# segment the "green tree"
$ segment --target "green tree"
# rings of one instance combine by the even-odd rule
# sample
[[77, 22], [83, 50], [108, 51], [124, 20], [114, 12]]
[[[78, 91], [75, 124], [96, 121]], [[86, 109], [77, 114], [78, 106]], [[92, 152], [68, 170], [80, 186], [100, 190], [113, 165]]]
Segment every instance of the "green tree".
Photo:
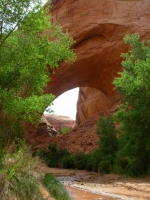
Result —
[[117, 154], [117, 158], [116, 162], [117, 168], [122, 172], [128, 173], [130, 175], [135, 176], [145, 174], [149, 170], [150, 158], [150, 110], [150, 47], [150, 41], [146, 42], [141, 42], [139, 34], [136, 33], [131, 35], [127, 34], [124, 39], [126, 44], [130, 44], [131, 48], [127, 53], [121, 54], [124, 60], [122, 61], [123, 71], [119, 73], [120, 76], [113, 81], [115, 87], [119, 92], [122, 96], [122, 104], [119, 108], [115, 116], [118, 123], [120, 123], [119, 136], [119, 150]]
[[100, 140], [99, 143], [99, 162], [98, 166], [99, 170], [105, 172], [105, 173], [109, 173], [112, 169], [112, 167], [114, 163], [115, 158], [118, 147], [118, 140], [116, 134], [116, 130], [114, 127], [114, 125], [112, 117], [108, 116], [105, 118], [99, 117], [99, 119], [97, 125], [96, 133], [98, 134]]
[[51, 17], [48, 13], [49, 11], [49, 7], [43, 8], [40, 0], [1, 0], [0, 3], [0, 76], [0, 124], [1, 128], [0, 132], [0, 136], [4, 135], [5, 141], [8, 136], [17, 134], [22, 126], [23, 121], [34, 123], [39, 119], [40, 115], [47, 106], [54, 100], [54, 96], [52, 94], [46, 95], [43, 94], [43, 90], [50, 78], [50, 74], [58, 67], [59, 63], [63, 61], [68, 62], [72, 62], [75, 58], [74, 52], [70, 48], [74, 41], [69, 37], [68, 33], [63, 33], [60, 27], [57, 25], [50, 23]]

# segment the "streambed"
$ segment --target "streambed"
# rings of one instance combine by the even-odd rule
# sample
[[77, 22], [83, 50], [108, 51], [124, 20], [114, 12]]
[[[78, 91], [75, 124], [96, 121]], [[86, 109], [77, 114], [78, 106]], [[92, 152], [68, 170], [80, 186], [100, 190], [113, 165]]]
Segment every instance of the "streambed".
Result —
[[110, 200], [114, 199], [121, 200], [149, 200], [150, 198], [150, 177], [140, 179], [139, 177], [135, 179], [113, 174], [104, 175], [96, 172], [91, 172], [84, 170], [75, 170], [65, 169], [49, 168], [45, 165], [41, 166], [41, 170], [45, 173], [50, 173], [54, 175], [56, 177], [63, 183], [70, 194], [73, 200]]

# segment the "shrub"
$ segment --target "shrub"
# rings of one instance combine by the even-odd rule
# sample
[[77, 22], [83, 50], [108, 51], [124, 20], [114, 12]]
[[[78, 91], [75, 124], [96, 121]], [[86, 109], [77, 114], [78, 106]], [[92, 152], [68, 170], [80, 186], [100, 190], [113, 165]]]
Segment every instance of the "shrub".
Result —
[[61, 129], [61, 133], [64, 134], [69, 133], [67, 132], [71, 132], [72, 128], [70, 127], [65, 127]]
[[95, 150], [95, 151], [88, 155], [87, 159], [86, 168], [88, 170], [94, 171], [98, 171], [98, 165], [101, 160], [101, 153], [99, 148], [98, 148], [96, 149]]
[[101, 172], [106, 173], [110, 173], [113, 169], [114, 162], [114, 158], [115, 158], [113, 154], [110, 154], [105, 157], [102, 157], [102, 160], [99, 162], [98, 167], [98, 171]]
[[71, 198], [70, 199], [69, 195], [64, 187], [56, 178], [49, 174], [45, 174], [43, 178], [43, 184], [54, 198], [57, 200], [70, 200]]
[[69, 152], [68, 154], [66, 154], [62, 157], [61, 162], [61, 167], [67, 169], [69, 169], [74, 168], [74, 164], [73, 157]]
[[33, 159], [31, 153], [30, 149], [25, 146], [25, 145], [21, 147], [16, 152], [16, 146], [12, 144], [7, 151], [3, 151], [3, 157], [1, 154], [0, 162], [1, 160], [0, 173], [0, 193], [1, 199], [9, 200], [10, 199], [16, 199], [21, 200], [19, 199], [38, 200], [36, 199], [42, 200], [43, 198], [39, 189], [39, 183], [41, 176], [37, 171], [37, 166], [38, 166], [40, 162], [38, 158]]
[[69, 155], [69, 153], [66, 149], [58, 148], [57, 149], [56, 145], [50, 145], [48, 148], [48, 150], [38, 150], [33, 154], [36, 155], [40, 156], [41, 159], [50, 167], [61, 167], [63, 166], [62, 161], [63, 157]]
[[116, 153], [118, 149], [118, 140], [116, 136], [116, 130], [115, 130], [113, 122], [112, 117], [109, 116], [105, 118], [100, 117], [98, 121], [96, 133], [97, 133], [100, 139], [99, 144], [99, 157], [98, 170], [103, 172], [108, 173], [112, 170], [112, 166], [113, 166], [116, 155]]
[[84, 153], [80, 152], [77, 153], [72, 156], [74, 167], [74, 168], [81, 169], [85, 169], [86, 165], [87, 157]]

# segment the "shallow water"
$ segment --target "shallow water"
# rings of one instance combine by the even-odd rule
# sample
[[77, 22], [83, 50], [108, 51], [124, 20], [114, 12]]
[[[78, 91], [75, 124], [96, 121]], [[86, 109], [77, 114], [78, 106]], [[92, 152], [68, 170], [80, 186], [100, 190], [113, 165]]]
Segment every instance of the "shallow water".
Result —
[[41, 166], [41, 171], [45, 173], [49, 173], [52, 174], [60, 180], [64, 185], [70, 194], [72, 198], [72, 200], [114, 200], [112, 199], [121, 200], [149, 200], [150, 198], [150, 177], [145, 178], [141, 179], [134, 179], [123, 176], [122, 176], [115, 174], [104, 174], [104, 175], [96, 172], [92, 172], [84, 170], [76, 170], [52, 168], [48, 168], [47, 166]]
[[72, 200], [112, 200], [112, 198], [107, 197], [100, 195], [96, 194], [86, 191], [81, 190], [67, 186], [66, 187], [66, 188], [68, 192], [72, 198]]
[[72, 199], [73, 200], [114, 200], [114, 198], [109, 197], [98, 194], [93, 193], [88, 191], [85, 191], [79, 188], [75, 187], [71, 187], [72, 183], [78, 182], [77, 183], [80, 185], [84, 184], [80, 181], [85, 180], [91, 180], [89, 179], [96, 177], [98, 173], [86, 171], [84, 170], [76, 170], [64, 169], [52, 168], [44, 167], [43, 166], [42, 171], [46, 173], [50, 173], [57, 177], [64, 185], [66, 188]]

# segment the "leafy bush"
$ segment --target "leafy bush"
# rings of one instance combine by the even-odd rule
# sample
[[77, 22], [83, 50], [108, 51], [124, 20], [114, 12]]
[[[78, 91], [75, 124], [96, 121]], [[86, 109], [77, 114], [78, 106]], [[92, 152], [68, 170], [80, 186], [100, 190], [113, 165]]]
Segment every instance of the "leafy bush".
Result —
[[61, 162], [61, 167], [66, 169], [70, 169], [74, 168], [74, 164], [73, 157], [68, 151], [68, 154], [66, 154], [62, 157]]
[[116, 136], [116, 130], [115, 130], [113, 122], [112, 117], [109, 116], [105, 118], [100, 117], [97, 124], [97, 128], [96, 132], [98, 135], [100, 139], [99, 144], [99, 157], [100, 155], [99, 161], [100, 159], [98, 166], [98, 170], [103, 172], [108, 173], [112, 170], [112, 167], [114, 163], [114, 161], [118, 147], [118, 140]]
[[115, 156], [114, 154], [110, 154], [105, 157], [102, 157], [102, 160], [99, 162], [98, 167], [98, 171], [101, 172], [105, 173], [109, 173], [113, 171], [113, 168]]
[[110, 154], [112, 154], [116, 152], [117, 151], [118, 141], [117, 137], [116, 136], [116, 131], [114, 127], [114, 123], [113, 122], [112, 117], [109, 116], [105, 118], [99, 117], [99, 120], [98, 120], [96, 132], [99, 137], [100, 141], [99, 142], [99, 147], [101, 151], [101, 156], [105, 156], [104, 157]]
[[64, 187], [56, 178], [49, 174], [45, 174], [43, 178], [43, 184], [54, 198], [57, 200], [70, 200], [71, 198], [70, 199], [69, 195]]
[[42, 160], [44, 160], [46, 164], [50, 167], [61, 167], [62, 165], [62, 161], [63, 157], [69, 155], [69, 153], [66, 149], [58, 148], [57, 149], [56, 145], [50, 145], [48, 148], [48, 150], [36, 150], [38, 151], [34, 152], [34, 155], [36, 155], [40, 156]]
[[84, 153], [80, 152], [77, 153], [73, 155], [72, 154], [73, 165], [74, 163], [74, 168], [81, 169], [85, 169], [86, 165], [87, 157]]
[[87, 157], [88, 156], [83, 153], [78, 152], [80, 153], [73, 154], [71, 155], [66, 149], [58, 148], [57, 149], [56, 145], [50, 145], [48, 149], [49, 150], [36, 150], [38, 151], [34, 152], [34, 155], [36, 155], [40, 156], [42, 160], [44, 160], [49, 167], [56, 167], [67, 168], [71, 168], [84, 169], [86, 167]]
[[87, 159], [86, 168], [88, 170], [94, 171], [98, 171], [98, 165], [101, 160], [101, 154], [100, 156], [101, 153], [99, 148], [98, 148], [96, 149], [95, 150], [95, 151], [88, 155]]
[[70, 127], [65, 127], [61, 129], [61, 133], [64, 134], [65, 134], [71, 131], [73, 129]]

